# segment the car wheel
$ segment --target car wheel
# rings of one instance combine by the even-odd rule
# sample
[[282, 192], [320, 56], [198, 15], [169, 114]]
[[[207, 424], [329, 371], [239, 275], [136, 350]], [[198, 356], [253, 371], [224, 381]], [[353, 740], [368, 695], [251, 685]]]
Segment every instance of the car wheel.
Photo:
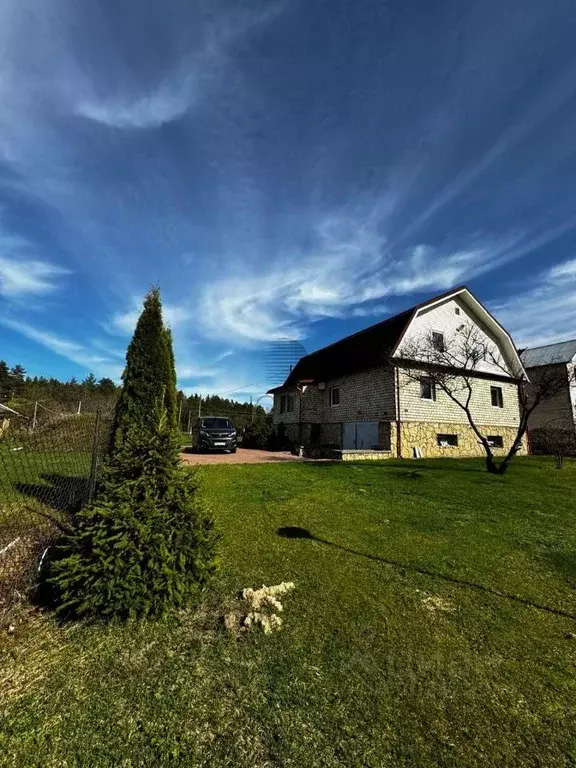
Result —
[[230, 451], [232, 454], [236, 454], [237, 452], [237, 448], [232, 448], [234, 449], [230, 449]]

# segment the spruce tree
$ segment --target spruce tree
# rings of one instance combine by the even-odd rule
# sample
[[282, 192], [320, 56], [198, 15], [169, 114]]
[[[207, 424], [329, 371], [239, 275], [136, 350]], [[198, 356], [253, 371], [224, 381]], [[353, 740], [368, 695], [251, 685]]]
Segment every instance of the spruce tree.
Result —
[[51, 564], [49, 581], [54, 589], [59, 611], [62, 615], [127, 618], [164, 615], [173, 608], [183, 606], [195, 597], [214, 569], [216, 537], [210, 517], [203, 503], [196, 475], [180, 463], [178, 438], [175, 426], [175, 378], [171, 336], [163, 325], [159, 292], [154, 288], [148, 295], [127, 354], [127, 363], [123, 378], [125, 388], [118, 402], [115, 419], [114, 436], [101, 490], [96, 502], [77, 515], [72, 529], [63, 539], [56, 558]]

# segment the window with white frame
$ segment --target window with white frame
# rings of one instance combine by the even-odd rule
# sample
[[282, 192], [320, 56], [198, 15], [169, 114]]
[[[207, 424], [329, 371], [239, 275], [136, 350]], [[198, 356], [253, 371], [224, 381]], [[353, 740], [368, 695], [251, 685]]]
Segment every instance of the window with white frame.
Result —
[[294, 410], [294, 396], [289, 394], [284, 394], [280, 396], [280, 414], [287, 413], [292, 413]]
[[422, 399], [434, 401], [436, 400], [436, 388], [434, 379], [430, 377], [420, 377], [420, 398]]
[[503, 392], [501, 387], [495, 386], [491, 386], [490, 390], [491, 396], [491, 403], [493, 407], [503, 408]]
[[338, 406], [340, 403], [340, 394], [339, 387], [331, 387], [329, 391], [329, 398], [330, 406]]

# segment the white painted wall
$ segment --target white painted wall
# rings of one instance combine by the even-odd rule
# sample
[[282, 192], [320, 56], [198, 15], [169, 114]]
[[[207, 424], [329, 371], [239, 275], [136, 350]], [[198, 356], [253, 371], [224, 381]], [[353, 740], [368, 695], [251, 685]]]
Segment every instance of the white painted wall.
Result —
[[[505, 370], [490, 361], [481, 361], [475, 369], [484, 373], [492, 373], [498, 375], [505, 375], [508, 370], [497, 340], [487, 332], [479, 319], [465, 303], [458, 296], [447, 300], [430, 308], [425, 308], [413, 319], [395, 356], [402, 357], [402, 350], [408, 348], [412, 345], [427, 341], [431, 332], [436, 331], [443, 333], [447, 341], [451, 338], [457, 338], [459, 326], [473, 324], [478, 330], [479, 336], [484, 343], [488, 344], [491, 350]], [[459, 308], [460, 314], [455, 311]]]

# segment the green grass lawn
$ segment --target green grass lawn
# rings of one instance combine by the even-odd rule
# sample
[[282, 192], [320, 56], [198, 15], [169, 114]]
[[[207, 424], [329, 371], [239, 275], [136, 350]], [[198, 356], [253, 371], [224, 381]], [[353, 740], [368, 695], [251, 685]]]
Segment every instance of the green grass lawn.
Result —
[[[488, 476], [477, 461], [238, 465], [204, 467], [205, 488], [222, 535], [220, 579], [202, 606], [170, 623], [120, 627], [56, 626], [50, 618], [30, 621], [3, 637], [0, 763], [25, 766], [97, 765], [124, 766], [302, 766], [478, 767], [537, 766], [544, 768], [576, 765], [576, 637], [576, 622], [565, 614], [576, 615], [576, 461], [557, 472], [551, 460], [520, 459], [504, 477]], [[254, 633], [237, 638], [221, 628], [222, 601], [243, 587], [294, 580], [297, 589], [285, 599], [284, 629], [273, 635]], [[314, 539], [282, 539], [276, 530], [290, 525], [308, 529]]]

